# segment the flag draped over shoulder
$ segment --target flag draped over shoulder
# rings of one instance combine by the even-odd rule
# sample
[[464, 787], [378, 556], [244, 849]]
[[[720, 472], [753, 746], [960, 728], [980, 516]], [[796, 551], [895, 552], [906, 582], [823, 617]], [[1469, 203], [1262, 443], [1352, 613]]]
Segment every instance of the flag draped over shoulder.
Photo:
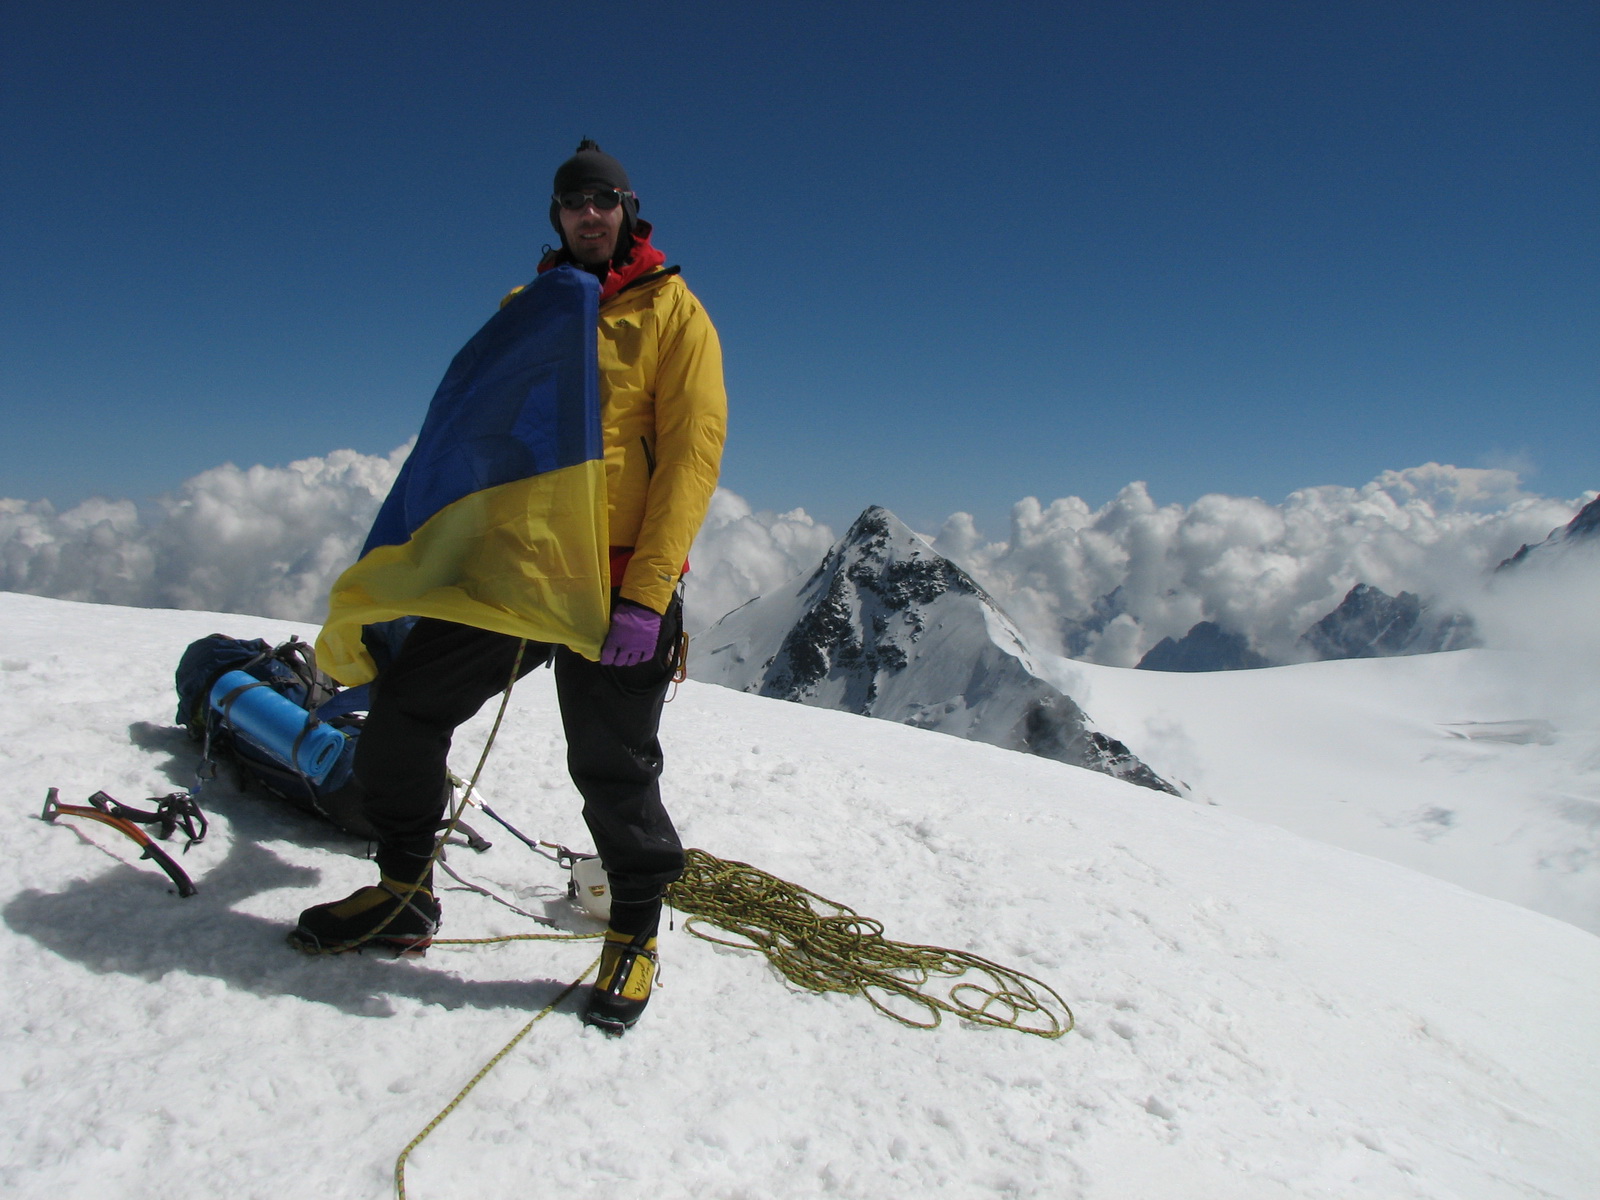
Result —
[[316, 644], [319, 667], [349, 686], [372, 679], [377, 671], [361, 637], [363, 626], [406, 616], [433, 617], [542, 642], [562, 644], [597, 659], [610, 620], [606, 484], [599, 410], [597, 349], [598, 281], [586, 272], [564, 266], [546, 272], [514, 296], [458, 353], [435, 394], [414, 447], [377, 516], [360, 558], [333, 584], [329, 615]]

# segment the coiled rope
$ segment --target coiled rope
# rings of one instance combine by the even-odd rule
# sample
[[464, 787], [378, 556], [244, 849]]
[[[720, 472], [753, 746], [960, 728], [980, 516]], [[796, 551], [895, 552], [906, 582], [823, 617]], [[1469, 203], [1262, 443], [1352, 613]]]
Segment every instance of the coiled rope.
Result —
[[[945, 1013], [976, 1024], [1005, 1028], [1049, 1039], [1060, 1038], [1074, 1026], [1073, 1013], [1058, 993], [1040, 980], [964, 951], [886, 940], [881, 922], [857, 914], [853, 909], [744, 863], [720, 859], [702, 850], [689, 849], [684, 876], [668, 890], [668, 904], [688, 916], [684, 930], [714, 944], [760, 951], [783, 977], [804, 991], [864, 996], [882, 1014], [912, 1028], [935, 1029]], [[903, 1010], [922, 1008], [923, 1020]], [[733, 938], [708, 931], [709, 926]]]

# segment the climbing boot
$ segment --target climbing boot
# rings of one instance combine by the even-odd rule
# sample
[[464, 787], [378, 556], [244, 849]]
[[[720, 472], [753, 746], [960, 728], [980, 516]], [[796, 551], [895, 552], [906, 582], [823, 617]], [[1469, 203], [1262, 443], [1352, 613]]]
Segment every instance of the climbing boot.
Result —
[[653, 933], [632, 936], [607, 929], [599, 971], [583, 1016], [584, 1022], [614, 1036], [620, 1036], [637, 1022], [649, 1000], [657, 967], [657, 940]]
[[440, 925], [441, 906], [431, 891], [431, 871], [424, 883], [403, 883], [382, 875], [378, 885], [361, 888], [341, 901], [314, 906], [304, 911], [288, 940], [293, 947], [312, 954], [332, 954], [357, 949], [369, 944], [386, 946], [402, 952], [421, 953], [429, 946]]

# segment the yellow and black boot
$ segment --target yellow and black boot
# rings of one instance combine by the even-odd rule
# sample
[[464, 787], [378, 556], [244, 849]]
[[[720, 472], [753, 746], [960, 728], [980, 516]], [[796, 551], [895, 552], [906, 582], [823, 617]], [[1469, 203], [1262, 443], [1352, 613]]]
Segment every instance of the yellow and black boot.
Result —
[[599, 971], [583, 1016], [584, 1022], [614, 1036], [620, 1036], [636, 1023], [648, 1003], [657, 969], [657, 939], [652, 931], [633, 936], [607, 929]]
[[296, 929], [289, 936], [289, 944], [310, 954], [330, 954], [359, 949], [367, 944], [381, 945], [405, 952], [419, 953], [427, 949], [439, 927], [441, 907], [431, 891], [431, 871], [421, 883], [403, 883], [382, 875], [378, 885], [363, 887], [341, 901], [314, 906], [301, 913]]

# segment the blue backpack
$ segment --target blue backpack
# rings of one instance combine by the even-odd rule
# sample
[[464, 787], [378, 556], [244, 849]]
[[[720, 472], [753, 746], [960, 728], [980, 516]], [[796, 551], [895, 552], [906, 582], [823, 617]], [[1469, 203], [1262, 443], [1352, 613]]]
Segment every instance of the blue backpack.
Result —
[[[231, 761], [241, 791], [254, 785], [361, 838], [377, 836], [363, 814], [363, 794], [351, 771], [367, 703], [368, 686], [343, 689], [317, 669], [313, 647], [295, 637], [276, 647], [261, 639], [243, 640], [215, 633], [190, 644], [180, 659], [175, 680], [178, 699], [177, 719], [204, 748], [203, 772], [223, 760]], [[284, 746], [251, 734], [234, 703], [240, 693], [258, 685], [289, 702], [306, 732], [336, 730], [343, 738], [330, 752], [331, 765], [323, 764], [314, 776], [307, 773], [296, 756]], [[231, 672], [241, 672], [255, 683], [218, 690], [218, 681]]]

